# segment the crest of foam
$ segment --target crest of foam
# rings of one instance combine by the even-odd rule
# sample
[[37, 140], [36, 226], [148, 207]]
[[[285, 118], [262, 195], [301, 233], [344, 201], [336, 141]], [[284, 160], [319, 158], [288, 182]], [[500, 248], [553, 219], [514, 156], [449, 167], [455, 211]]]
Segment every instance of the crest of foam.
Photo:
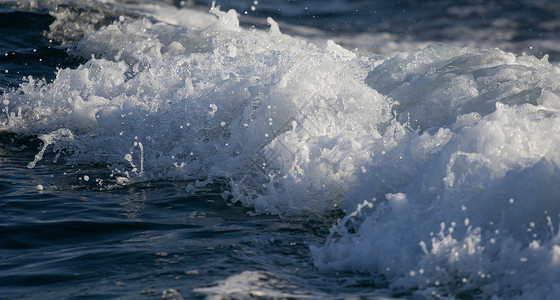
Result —
[[323, 211], [332, 208], [351, 187], [364, 161], [369, 159], [375, 152], [386, 148], [379, 126], [386, 127], [391, 118], [392, 101], [364, 83], [370, 62], [331, 42], [324, 48], [281, 34], [276, 23], [269, 18], [271, 29], [267, 32], [240, 28], [234, 11], [225, 12], [212, 8], [217, 21], [202, 29], [193, 29], [145, 19], [131, 20], [125, 18], [84, 36], [73, 52], [92, 59], [78, 68], [59, 70], [55, 81], [50, 84], [31, 78], [17, 91], [3, 95], [4, 107], [2, 117], [2, 129], [31, 135], [39, 134], [45, 144], [32, 166], [50, 151], [64, 152], [67, 163], [106, 164], [122, 182], [159, 179], [197, 179], [220, 178], [230, 182], [233, 200], [255, 208], [257, 212], [282, 213], [300, 213], [311, 210]]
[[[417, 137], [400, 141], [393, 151], [400, 149], [404, 160], [412, 153], [424, 153], [413, 160], [416, 164], [411, 180], [380, 197], [372, 199], [377, 178], [369, 176], [361, 177], [359, 197], [366, 201], [333, 228], [324, 247], [312, 249], [316, 265], [324, 269], [365, 271], [383, 274], [393, 289], [405, 289], [418, 296], [442, 296], [475, 295], [483, 298], [492, 297], [535, 299], [558, 297], [560, 290], [555, 282], [560, 276], [557, 260], [559, 246], [558, 229], [560, 210], [560, 159], [559, 68], [531, 57], [518, 57], [496, 50], [450, 49], [438, 46], [389, 59], [370, 72], [367, 83], [399, 102], [394, 108], [397, 120], [406, 121], [433, 138], [423, 142]], [[426, 142], [439, 144], [427, 151], [421, 148]], [[434, 139], [438, 135], [446, 138]]]

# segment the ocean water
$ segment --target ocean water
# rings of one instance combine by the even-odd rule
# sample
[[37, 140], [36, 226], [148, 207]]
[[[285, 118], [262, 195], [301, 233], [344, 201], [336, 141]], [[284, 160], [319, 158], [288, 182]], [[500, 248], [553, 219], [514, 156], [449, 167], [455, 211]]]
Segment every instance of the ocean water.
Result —
[[264, 1], [140, 1], [24, 0], [0, 2], [0, 299], [558, 299], [560, 292], [560, 7], [557, 1]]

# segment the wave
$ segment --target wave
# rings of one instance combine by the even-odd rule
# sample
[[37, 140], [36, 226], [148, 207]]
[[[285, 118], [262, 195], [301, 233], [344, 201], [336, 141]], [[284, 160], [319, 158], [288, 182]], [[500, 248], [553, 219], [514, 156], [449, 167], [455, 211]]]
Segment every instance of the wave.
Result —
[[558, 235], [560, 187], [560, 67], [532, 56], [519, 56], [496, 49], [463, 48], [436, 44], [418, 50], [384, 55], [366, 55], [345, 49], [331, 41], [321, 46], [281, 33], [275, 20], [268, 18], [269, 30], [240, 27], [237, 13], [212, 7], [209, 14], [190, 9], [166, 8], [142, 5], [131, 13], [115, 16], [113, 21], [99, 28], [86, 26], [70, 53], [90, 59], [76, 69], [59, 69], [53, 82], [29, 77], [19, 88], [1, 95], [0, 131], [38, 136], [44, 143], [29, 167], [42, 163], [105, 165], [112, 174], [102, 182], [121, 184], [158, 180], [198, 180], [200, 185], [218, 180], [228, 182], [223, 197], [252, 208], [258, 214], [301, 215], [341, 210], [347, 215], [334, 226], [324, 246], [311, 248], [318, 269], [369, 272], [381, 275], [392, 289], [419, 296], [530, 298], [552, 298], [560, 294], [559, 271], [560, 244]]

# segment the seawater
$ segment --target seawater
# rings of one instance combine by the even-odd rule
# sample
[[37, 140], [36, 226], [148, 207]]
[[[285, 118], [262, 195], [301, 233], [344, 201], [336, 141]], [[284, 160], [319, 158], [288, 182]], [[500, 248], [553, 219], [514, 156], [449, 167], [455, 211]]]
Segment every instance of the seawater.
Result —
[[[326, 7], [309, 2], [258, 1], [215, 4], [186, 2], [4, 1], [2, 10], [1, 107], [1, 282], [3, 298], [80, 298], [158, 299], [347, 298], [556, 299], [560, 293], [560, 247], [558, 234], [560, 218], [560, 69], [555, 59], [557, 26], [552, 20], [554, 3], [543, 2], [501, 6], [491, 1], [484, 6], [472, 2], [380, 5], [359, 1], [334, 1]], [[465, 19], [487, 28], [482, 37], [448, 33], [472, 32]], [[530, 26], [536, 37], [507, 22]], [[440, 31], [429, 24], [453, 24]], [[451, 22], [448, 16], [459, 16], [460, 22]], [[407, 20], [420, 24], [400, 27]]]

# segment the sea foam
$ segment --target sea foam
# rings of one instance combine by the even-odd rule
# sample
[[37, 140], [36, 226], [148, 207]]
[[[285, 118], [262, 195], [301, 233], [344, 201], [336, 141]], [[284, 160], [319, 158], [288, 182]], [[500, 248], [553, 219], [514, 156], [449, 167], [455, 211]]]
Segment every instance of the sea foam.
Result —
[[560, 295], [560, 246], [558, 237], [560, 186], [560, 70], [557, 66], [530, 56], [518, 56], [495, 49], [476, 49], [434, 45], [419, 50], [382, 56], [366, 56], [347, 50], [330, 41], [322, 47], [281, 33], [275, 21], [268, 18], [268, 31], [241, 28], [235, 11], [224, 12], [213, 6], [209, 14], [186, 22], [179, 18], [193, 13], [189, 9], [178, 10], [167, 19], [163, 13], [144, 18], [123, 17], [97, 30], [88, 28], [71, 51], [90, 60], [76, 69], [61, 69], [52, 83], [30, 77], [17, 90], [1, 94], [0, 130], [27, 135], [38, 135], [44, 144], [30, 165], [54, 163], [104, 165], [111, 171], [112, 185], [155, 180], [199, 180], [200, 184], [213, 181], [226, 182], [225, 199], [252, 208], [254, 212], [296, 216], [341, 209], [347, 215], [334, 226], [324, 246], [311, 248], [316, 267], [325, 270], [370, 272], [393, 289], [420, 296], [461, 296], [543, 299]]
[[255, 208], [258, 213], [299, 213], [311, 210], [324, 211], [333, 207], [354, 181], [358, 167], [373, 154], [374, 148], [386, 149], [378, 126], [401, 126], [391, 123], [393, 101], [377, 92], [365, 83], [370, 59], [361, 58], [333, 43], [321, 48], [307, 42], [281, 34], [276, 23], [269, 18], [271, 28], [268, 32], [240, 29], [235, 11], [223, 12], [214, 7], [210, 12], [219, 18], [205, 29], [198, 30], [145, 19], [118, 21], [99, 30], [86, 34], [72, 52], [92, 59], [77, 69], [59, 69], [56, 80], [50, 84], [31, 78], [19, 90], [4, 95], [5, 106], [2, 123], [5, 130], [26, 134], [39, 134], [45, 144], [34, 164], [48, 151], [64, 152], [67, 163], [106, 164], [122, 181], [225, 178], [230, 181], [233, 200]]

